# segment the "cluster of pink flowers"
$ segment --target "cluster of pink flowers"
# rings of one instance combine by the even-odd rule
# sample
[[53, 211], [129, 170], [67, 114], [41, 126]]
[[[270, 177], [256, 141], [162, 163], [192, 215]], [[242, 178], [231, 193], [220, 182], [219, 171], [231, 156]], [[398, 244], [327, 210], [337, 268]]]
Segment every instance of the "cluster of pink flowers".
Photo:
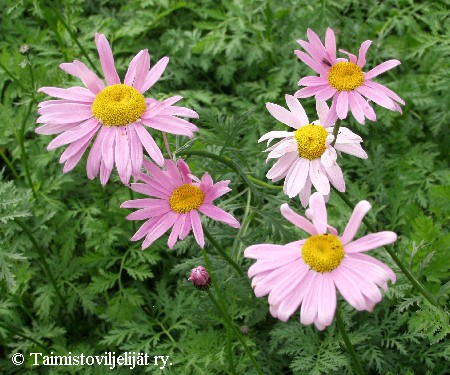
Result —
[[[325, 46], [312, 30], [307, 31], [308, 41], [297, 40], [304, 51], [295, 50], [297, 57], [320, 75], [300, 78], [298, 84], [306, 87], [299, 90], [292, 96], [286, 95], [287, 109], [271, 102], [265, 105], [275, 119], [294, 129], [293, 131], [271, 131], [263, 135], [258, 142], [282, 139], [267, 149], [268, 159], [279, 159], [265, 176], [275, 182], [284, 179], [284, 193], [290, 198], [298, 196], [303, 207], [309, 207], [306, 211], [306, 218], [297, 214], [286, 203], [281, 206], [281, 215], [308, 234], [309, 238], [283, 245], [261, 244], [248, 247], [243, 256], [257, 260], [248, 271], [256, 297], [268, 296], [271, 315], [285, 322], [301, 305], [300, 322], [305, 325], [314, 324], [320, 331], [332, 323], [337, 303], [336, 289], [355, 309], [371, 311], [382, 298], [379, 286], [386, 291], [388, 279], [395, 283], [396, 278], [391, 269], [376, 259], [362, 253], [396, 241], [397, 235], [389, 231], [370, 234], [355, 240], [352, 240], [371, 204], [362, 200], [356, 207], [342, 236], [328, 223], [325, 203], [329, 197], [331, 184], [337, 191], [345, 192], [345, 183], [342, 171], [336, 161], [343, 152], [364, 159], [368, 156], [361, 146], [362, 138], [337, 122], [346, 118], [349, 111], [359, 123], [364, 124], [365, 118], [376, 122], [376, 116], [370, 101], [393, 111], [401, 111], [399, 104], [406, 104], [399, 96], [386, 87], [371, 80], [380, 74], [400, 64], [399, 60], [389, 60], [366, 72], [361, 71], [366, 63], [366, 53], [372, 41], [365, 41], [360, 47], [358, 57], [340, 49], [349, 59], [337, 57], [335, 34], [329, 27], [326, 32]], [[315, 96], [318, 120], [310, 122], [298, 98], [305, 98]], [[332, 99], [330, 108], [325, 102]], [[312, 186], [317, 192], [311, 194]]]
[[[307, 86], [286, 97], [287, 109], [271, 102], [265, 105], [274, 118], [290, 127], [294, 131], [271, 131], [263, 135], [258, 141], [268, 141], [268, 159], [278, 159], [266, 176], [273, 181], [284, 179], [284, 193], [290, 198], [298, 196], [303, 207], [308, 207], [305, 218], [296, 213], [286, 204], [281, 205], [281, 215], [308, 234], [308, 238], [283, 245], [263, 244], [252, 245], [245, 250], [245, 257], [257, 260], [248, 271], [256, 297], [268, 296], [271, 315], [285, 322], [301, 305], [300, 320], [303, 324], [315, 324], [320, 331], [332, 323], [337, 303], [336, 289], [357, 310], [372, 310], [382, 297], [379, 288], [386, 290], [388, 279], [395, 283], [395, 274], [384, 263], [362, 253], [396, 241], [396, 234], [388, 231], [370, 234], [353, 240], [370, 204], [364, 200], [357, 205], [342, 235], [328, 223], [325, 203], [329, 199], [331, 185], [340, 192], [346, 191], [344, 175], [336, 160], [343, 152], [364, 159], [368, 156], [361, 146], [362, 138], [337, 122], [346, 118], [349, 111], [361, 125], [365, 119], [377, 120], [370, 101], [393, 111], [401, 111], [399, 104], [404, 101], [388, 88], [371, 79], [401, 63], [392, 59], [366, 72], [362, 71], [371, 41], [362, 42], [358, 57], [340, 49], [349, 59], [337, 57], [334, 30], [327, 29], [324, 46], [313, 30], [307, 30], [308, 41], [297, 41], [305, 51], [295, 51], [299, 59], [320, 75], [300, 78], [299, 85]], [[115, 166], [122, 184], [128, 185], [132, 176], [131, 189], [150, 197], [125, 201], [120, 207], [138, 209], [127, 216], [127, 220], [146, 220], [130, 240], [135, 241], [143, 239], [142, 248], [148, 247], [171, 229], [167, 244], [171, 249], [178, 240], [184, 240], [191, 231], [200, 247], [205, 245], [204, 233], [199, 213], [238, 229], [241, 224], [232, 216], [212, 203], [230, 190], [228, 179], [215, 183], [207, 172], [200, 179], [193, 175], [185, 161], [165, 159], [155, 140], [161, 131], [165, 141], [166, 133], [192, 138], [198, 128], [186, 119], [198, 117], [198, 113], [188, 108], [175, 105], [183, 97], [174, 96], [161, 101], [144, 95], [161, 77], [169, 61], [165, 56], [151, 67], [149, 51], [143, 49], [132, 59], [122, 84], [117, 73], [111, 48], [105, 36], [97, 33], [95, 39], [105, 82], [80, 61], [60, 65], [62, 70], [81, 80], [85, 87], [76, 86], [69, 88], [43, 87], [38, 91], [57, 98], [39, 103], [37, 133], [46, 135], [59, 134], [48, 146], [48, 150], [68, 145], [60, 158], [64, 173], [74, 169], [91, 143], [86, 166], [88, 179], [99, 176], [102, 186], [107, 183]], [[207, 289], [212, 281], [207, 271], [200, 266], [192, 270], [189, 280], [199, 289]], [[317, 120], [310, 122], [298, 98], [316, 97]], [[152, 160], [144, 159], [144, 149]], [[331, 99], [331, 107], [325, 102]], [[269, 146], [275, 138], [278, 142]]]
[[[205, 243], [199, 212], [212, 219], [223, 222], [237, 229], [241, 226], [233, 216], [214, 205], [213, 201], [231, 190], [227, 185], [231, 182], [226, 180], [215, 183], [207, 172], [200, 180], [192, 175], [187, 164], [182, 160], [165, 160], [162, 153], [149, 130], [185, 136], [192, 138], [197, 126], [182, 118], [198, 118], [198, 114], [191, 109], [173, 105], [181, 100], [182, 96], [174, 96], [161, 101], [154, 98], [145, 98], [144, 95], [161, 77], [169, 61], [169, 57], [163, 57], [151, 68], [149, 51], [141, 50], [132, 60], [122, 83], [116, 71], [112, 51], [104, 34], [96, 34], [95, 40], [106, 84], [80, 60], [59, 65], [62, 70], [80, 79], [85, 87], [78, 86], [69, 88], [43, 87], [37, 90], [59, 99], [43, 101], [39, 105], [37, 124], [45, 124], [35, 129], [38, 134], [60, 134], [47, 146], [49, 150], [69, 144], [61, 156], [60, 163], [65, 163], [63, 173], [69, 172], [77, 165], [90, 144], [94, 140], [88, 156], [86, 169], [88, 178], [93, 179], [100, 174], [100, 180], [103, 186], [107, 183], [115, 165], [122, 184], [128, 185], [131, 176], [142, 183], [131, 183], [131, 190], [153, 197], [123, 202], [122, 207], [140, 209], [128, 216], [127, 220], [146, 220], [131, 239], [135, 241], [145, 238], [141, 248], [146, 248], [172, 228], [168, 241], [170, 249], [178, 239], [184, 240], [192, 230], [199, 246], [203, 247]], [[150, 157], [157, 165], [144, 159], [144, 149]], [[149, 174], [141, 172], [144, 165]]]

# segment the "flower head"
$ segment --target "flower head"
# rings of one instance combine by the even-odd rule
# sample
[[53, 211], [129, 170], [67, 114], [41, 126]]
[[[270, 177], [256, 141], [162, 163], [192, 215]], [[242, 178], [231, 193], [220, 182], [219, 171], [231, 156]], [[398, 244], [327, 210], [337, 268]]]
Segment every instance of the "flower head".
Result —
[[127, 216], [127, 220], [147, 220], [130, 240], [136, 241], [146, 237], [141, 247], [144, 249], [151, 245], [154, 241], [163, 235], [169, 228], [173, 227], [168, 240], [168, 247], [172, 248], [178, 239], [184, 240], [192, 229], [196, 240], [200, 247], [204, 247], [205, 241], [199, 212], [214, 220], [220, 221], [235, 228], [239, 228], [240, 224], [233, 216], [214, 205], [212, 201], [232, 190], [228, 186], [230, 180], [223, 180], [214, 184], [210, 175], [206, 172], [200, 180], [191, 174], [188, 165], [181, 159], [175, 164], [172, 160], [165, 160], [166, 171], [161, 170], [154, 163], [147, 161], [143, 162], [150, 175], [140, 173], [140, 179], [144, 182], [131, 184], [131, 190], [154, 197], [126, 201], [120, 206], [124, 208], [139, 208], [139, 210]]
[[211, 280], [209, 275], [206, 269], [202, 266], [195, 267], [197, 268], [192, 269], [189, 279], [196, 288], [200, 290], [208, 290], [211, 284]]
[[389, 60], [364, 73], [362, 69], [366, 63], [366, 53], [372, 42], [368, 40], [362, 43], [358, 57], [343, 50], [339, 51], [349, 56], [349, 61], [344, 58], [336, 58], [336, 45], [334, 31], [329, 27], [326, 32], [325, 47], [318, 36], [309, 28], [307, 32], [308, 42], [301, 40], [297, 41], [306, 52], [298, 50], [294, 51], [300, 60], [317, 72], [320, 76], [308, 76], [301, 79], [298, 84], [306, 87], [297, 91], [294, 97], [301, 98], [315, 96], [316, 100], [325, 101], [333, 97], [329, 115], [325, 124], [333, 123], [338, 119], [346, 119], [349, 109], [359, 123], [364, 124], [365, 118], [375, 122], [376, 118], [375, 113], [364, 97], [390, 110], [401, 112], [401, 107], [396, 103], [406, 104], [398, 95], [386, 87], [371, 80], [384, 72], [391, 69], [400, 64], [399, 60]]
[[122, 84], [114, 65], [114, 60], [110, 46], [104, 34], [96, 34], [95, 39], [106, 84], [82, 62], [76, 60], [72, 63], [62, 63], [59, 68], [80, 79], [87, 88], [75, 86], [70, 88], [42, 87], [38, 91], [59, 99], [43, 101], [39, 105], [37, 122], [43, 125], [34, 130], [39, 134], [60, 134], [48, 146], [48, 150], [70, 144], [61, 156], [60, 163], [66, 163], [62, 172], [67, 173], [76, 166], [91, 142], [95, 138], [87, 160], [87, 177], [93, 180], [100, 172], [100, 181], [105, 186], [115, 164], [120, 178], [124, 184], [128, 184], [131, 175], [136, 176], [141, 172], [144, 148], [148, 154], [158, 165], [164, 165], [164, 158], [155, 141], [146, 128], [191, 137], [198, 128], [187, 121], [176, 116], [199, 118], [197, 113], [187, 108], [174, 106], [183, 97], [174, 96], [162, 101], [151, 98], [145, 98], [143, 94], [155, 84], [163, 73], [169, 61], [169, 57], [163, 57], [150, 70], [150, 56], [147, 50], [140, 51], [131, 61]]
[[292, 132], [284, 131], [271, 131], [260, 137], [259, 142], [266, 140], [270, 143], [275, 138], [284, 138], [266, 150], [270, 152], [267, 159], [277, 158], [279, 159], [269, 171], [266, 176], [274, 181], [285, 178], [284, 191], [290, 198], [298, 194], [303, 206], [307, 207], [312, 185], [323, 195], [327, 196], [330, 192], [330, 183], [340, 191], [345, 191], [345, 183], [342, 171], [337, 162], [337, 152], [347, 153], [362, 158], [367, 158], [367, 155], [360, 145], [362, 139], [347, 128], [340, 126], [335, 145], [331, 145], [334, 139], [332, 126], [323, 126], [329, 110], [325, 102], [316, 102], [319, 120], [310, 123], [303, 108], [297, 99], [290, 95], [286, 95], [286, 100], [289, 110], [275, 104], [267, 103], [267, 108], [274, 118], [297, 130]]
[[281, 213], [289, 221], [310, 235], [309, 238], [284, 245], [260, 244], [248, 247], [243, 256], [257, 260], [248, 271], [248, 275], [252, 279], [252, 286], [257, 297], [269, 295], [268, 299], [272, 316], [285, 322], [301, 306], [300, 319], [301, 323], [307, 325], [314, 323], [320, 331], [332, 323], [336, 307], [336, 287], [341, 294], [355, 309], [371, 311], [382, 298], [379, 286], [387, 291], [387, 281], [396, 282], [396, 277], [392, 270], [383, 263], [362, 253], [396, 241], [397, 237], [394, 232], [387, 231], [369, 234], [358, 239], [353, 240], [365, 215], [371, 207], [367, 201], [358, 202], [341, 237], [336, 230], [327, 223], [327, 213], [323, 196], [315, 192], [310, 199], [307, 215], [312, 222], [294, 212], [286, 203], [281, 206]]

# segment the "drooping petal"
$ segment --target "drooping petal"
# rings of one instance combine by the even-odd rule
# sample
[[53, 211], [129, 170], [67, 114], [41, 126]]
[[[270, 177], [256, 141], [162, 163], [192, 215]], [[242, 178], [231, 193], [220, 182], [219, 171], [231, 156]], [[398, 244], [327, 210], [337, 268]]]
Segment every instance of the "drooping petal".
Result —
[[161, 151], [157, 145], [153, 138], [146, 129], [144, 129], [142, 125], [138, 123], [134, 123], [134, 128], [143, 146], [149, 155], [158, 165], [163, 166], [164, 164], [164, 158]]
[[59, 65], [60, 68], [66, 72], [80, 79], [87, 88], [94, 94], [98, 94], [105, 87], [104, 84], [97, 75], [93, 72], [83, 63], [76, 60], [72, 63], [64, 63]]
[[314, 159], [316, 160], [311, 160], [310, 164], [309, 173], [310, 178], [313, 185], [317, 190], [319, 192], [323, 195], [329, 194], [330, 190], [330, 186], [329, 181], [326, 175], [326, 173], [319, 159]]
[[366, 63], [366, 55], [367, 51], [370, 46], [372, 42], [371, 40], [367, 40], [361, 44], [361, 46], [359, 50], [359, 54], [358, 58], [357, 65], [362, 68]]
[[123, 184], [128, 185], [129, 180], [131, 176], [131, 165], [130, 154], [129, 141], [127, 135], [127, 131], [125, 126], [121, 126], [119, 127], [115, 127], [116, 131], [115, 157], [115, 159], [119, 176]]
[[202, 226], [200, 218], [198, 214], [197, 210], [193, 209], [195, 210], [190, 211], [190, 218], [193, 231], [196, 241], [201, 248], [203, 248], [205, 244], [204, 235]]
[[315, 226], [304, 217], [296, 213], [291, 209], [287, 203], [285, 203], [280, 206], [280, 211], [283, 217], [307, 233], [311, 235], [317, 235], [318, 232]]

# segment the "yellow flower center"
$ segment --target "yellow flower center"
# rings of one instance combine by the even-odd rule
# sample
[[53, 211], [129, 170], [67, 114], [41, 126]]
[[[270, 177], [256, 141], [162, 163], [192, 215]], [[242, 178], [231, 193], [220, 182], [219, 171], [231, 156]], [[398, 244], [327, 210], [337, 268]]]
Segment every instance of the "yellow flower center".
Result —
[[101, 92], [97, 94], [92, 105], [92, 110], [94, 117], [108, 127], [115, 126], [123, 126], [134, 122], [139, 119], [146, 109], [145, 97], [132, 87], [124, 84], [116, 84], [105, 87]]
[[330, 85], [334, 88], [339, 91], [351, 91], [358, 87], [362, 85], [364, 81], [364, 76], [362, 71], [360, 67], [354, 63], [348, 62], [338, 62], [330, 68], [328, 75], [328, 81]]
[[328, 134], [324, 127], [320, 125], [314, 125], [310, 124], [302, 127], [298, 129], [294, 132], [294, 137], [297, 142], [298, 146], [298, 152], [300, 157], [312, 160], [319, 158], [326, 150], [326, 139]]
[[203, 204], [205, 196], [204, 192], [198, 187], [188, 184], [184, 184], [173, 191], [169, 201], [172, 210], [178, 213], [186, 213], [201, 206]]
[[344, 257], [344, 248], [339, 238], [329, 234], [323, 235], [316, 235], [309, 237], [303, 245], [302, 250], [302, 256], [305, 263], [310, 266], [310, 268], [318, 272], [323, 273], [330, 272], [338, 267]]

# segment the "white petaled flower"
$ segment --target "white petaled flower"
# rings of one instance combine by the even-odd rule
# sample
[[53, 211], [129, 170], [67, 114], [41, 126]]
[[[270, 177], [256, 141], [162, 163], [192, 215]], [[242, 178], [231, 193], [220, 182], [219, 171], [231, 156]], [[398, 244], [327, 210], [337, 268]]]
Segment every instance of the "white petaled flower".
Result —
[[338, 191], [345, 192], [345, 183], [342, 171], [337, 162], [338, 154], [345, 153], [365, 159], [368, 157], [366, 153], [361, 146], [362, 138], [345, 127], [340, 127], [334, 146], [333, 124], [323, 126], [330, 110], [325, 102], [317, 101], [316, 105], [318, 120], [310, 123], [304, 109], [298, 100], [294, 96], [286, 95], [286, 100], [289, 110], [272, 103], [266, 103], [267, 108], [273, 117], [285, 124], [295, 129], [295, 131], [271, 131], [262, 136], [258, 142], [268, 140], [268, 146], [274, 138], [284, 138], [264, 151], [269, 152], [267, 159], [279, 159], [268, 172], [266, 177], [274, 182], [285, 178], [284, 185], [284, 193], [291, 198], [298, 195], [303, 206], [307, 208], [312, 186], [327, 199], [330, 192], [330, 182]]

